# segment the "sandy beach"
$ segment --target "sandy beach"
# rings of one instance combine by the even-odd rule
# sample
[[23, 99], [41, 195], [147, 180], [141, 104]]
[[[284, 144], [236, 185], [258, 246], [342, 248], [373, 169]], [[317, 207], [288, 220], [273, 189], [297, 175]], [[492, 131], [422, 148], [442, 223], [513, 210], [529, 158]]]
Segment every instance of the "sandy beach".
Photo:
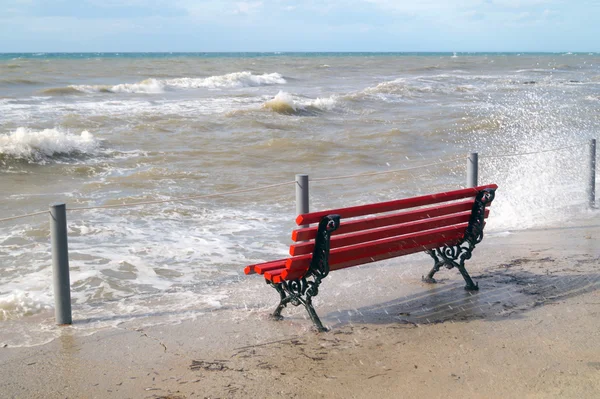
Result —
[[[145, 326], [130, 322], [86, 336], [75, 334], [71, 327], [63, 327], [60, 338], [41, 346], [22, 348], [0, 347], [0, 396], [8, 398], [341, 398], [459, 397], [490, 398], [595, 398], [600, 396], [600, 227], [593, 212], [588, 222], [552, 229], [520, 231], [488, 236], [475, 252], [468, 269], [481, 288], [475, 294], [463, 290], [463, 281], [455, 270], [441, 270], [438, 285], [421, 284], [420, 277], [430, 268], [430, 260], [423, 254], [333, 273], [326, 279], [315, 306], [331, 332], [316, 334], [302, 309], [286, 309], [281, 323], [268, 319], [269, 308], [276, 305], [276, 293], [254, 276], [239, 280], [239, 307], [227, 306], [206, 315], [174, 325]], [[347, 284], [346, 273], [363, 274]], [[235, 316], [246, 307], [245, 317]], [[420, 267], [402, 267], [410, 263]]]

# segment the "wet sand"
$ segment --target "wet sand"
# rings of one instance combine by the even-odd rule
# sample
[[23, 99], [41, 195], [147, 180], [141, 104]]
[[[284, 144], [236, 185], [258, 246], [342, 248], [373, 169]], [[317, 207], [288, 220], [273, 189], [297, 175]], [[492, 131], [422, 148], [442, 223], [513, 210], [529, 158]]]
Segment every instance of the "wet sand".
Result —
[[[11, 398], [312, 398], [397, 398], [401, 397], [534, 398], [600, 398], [600, 225], [594, 212], [588, 223], [552, 229], [522, 231], [485, 238], [466, 266], [481, 290], [473, 293], [463, 290], [464, 283], [457, 270], [440, 270], [437, 285], [423, 284], [419, 279], [432, 265], [425, 254], [337, 272], [326, 278], [315, 304], [330, 333], [314, 333], [302, 309], [285, 309], [282, 322], [269, 320], [267, 307], [275, 307], [277, 294], [257, 278], [240, 279], [237, 306], [226, 306], [207, 315], [178, 324], [147, 327], [130, 323], [82, 337], [67, 326], [59, 339], [45, 345], [27, 348], [0, 348], [0, 396]], [[419, 267], [403, 268], [408, 262]]]

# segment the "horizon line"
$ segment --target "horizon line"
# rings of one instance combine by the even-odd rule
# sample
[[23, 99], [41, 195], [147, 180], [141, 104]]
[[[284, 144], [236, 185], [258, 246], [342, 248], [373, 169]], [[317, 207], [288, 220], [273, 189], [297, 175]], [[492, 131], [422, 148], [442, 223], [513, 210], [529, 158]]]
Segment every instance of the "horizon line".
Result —
[[29, 51], [17, 52], [13, 51], [5, 52], [0, 52], [1, 55], [10, 54], [26, 54], [30, 55], [55, 54], [226, 54], [237, 53], [241, 54], [245, 53], [262, 54], [295, 54], [308, 53], [339, 54], [343, 53], [352, 54], [412, 54], [416, 53], [421, 54], [438, 54], [442, 53], [449, 54], [480, 54], [484, 53], [489, 54], [591, 54], [600, 54], [599, 51], [518, 51], [511, 50], [509, 51], [487, 51], [483, 50], [473, 51], [454, 51], [442, 50], [436, 51], [432, 50], [422, 51], [368, 51], [354, 50], [350, 51], [336, 50], [319, 51], [313, 50], [308, 50], [304, 51], [300, 50], [280, 51], [253, 51], [249, 50], [239, 51], [114, 51]]

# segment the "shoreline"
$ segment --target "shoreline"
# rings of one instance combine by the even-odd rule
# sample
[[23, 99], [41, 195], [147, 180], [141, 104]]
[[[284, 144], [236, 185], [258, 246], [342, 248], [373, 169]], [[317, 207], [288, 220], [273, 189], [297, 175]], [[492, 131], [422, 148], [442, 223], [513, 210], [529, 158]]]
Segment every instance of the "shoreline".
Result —
[[466, 267], [481, 288], [477, 293], [464, 292], [462, 279], [456, 270], [440, 270], [438, 285], [424, 285], [419, 280], [431, 267], [426, 255], [338, 271], [327, 277], [315, 302], [317, 311], [331, 332], [315, 334], [303, 309], [285, 309], [282, 322], [269, 321], [268, 314], [276, 304], [276, 293], [257, 278], [241, 279], [228, 305], [176, 324], [144, 326], [144, 320], [134, 320], [84, 336], [72, 328], [60, 329], [60, 337], [47, 344], [32, 347], [0, 348], [0, 390], [8, 397], [188, 398], [193, 397], [400, 397], [598, 397], [600, 391], [600, 229], [592, 218], [583, 225], [553, 229], [526, 230], [481, 242]]

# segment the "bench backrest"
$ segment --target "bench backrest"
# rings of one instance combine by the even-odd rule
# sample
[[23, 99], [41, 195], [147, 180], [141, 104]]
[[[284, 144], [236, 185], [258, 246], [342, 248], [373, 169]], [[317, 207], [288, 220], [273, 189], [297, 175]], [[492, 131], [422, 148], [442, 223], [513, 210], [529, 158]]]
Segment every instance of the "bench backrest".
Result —
[[[498, 185], [487, 185], [474, 188], [470, 188], [392, 201], [316, 212], [299, 215], [296, 220], [297, 225], [310, 225], [318, 222], [327, 215], [336, 214], [341, 217], [341, 223], [338, 229], [332, 233], [330, 244], [329, 269], [335, 270], [440, 247], [446, 245], [456, 245], [464, 240], [465, 232], [470, 220], [476, 194], [485, 189], [495, 190]], [[317, 225], [293, 230], [292, 240], [297, 243], [290, 246], [290, 258], [286, 260], [285, 269], [281, 274], [281, 279], [290, 280], [302, 277], [309, 269], [317, 231]], [[485, 209], [484, 217], [488, 216], [489, 210]]]

